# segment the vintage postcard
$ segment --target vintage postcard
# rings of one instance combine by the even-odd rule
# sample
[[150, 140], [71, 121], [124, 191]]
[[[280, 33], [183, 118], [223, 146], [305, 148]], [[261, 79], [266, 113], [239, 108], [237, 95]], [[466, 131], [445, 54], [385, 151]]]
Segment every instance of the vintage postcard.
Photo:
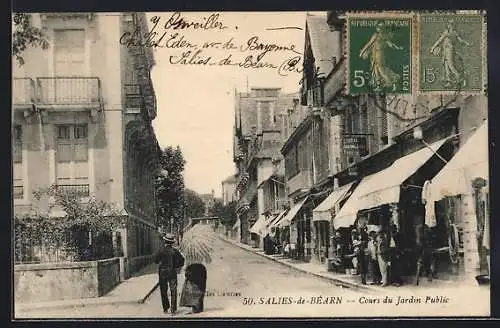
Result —
[[14, 319], [152, 319], [257, 318], [480, 317], [490, 315], [490, 220], [485, 13], [477, 11], [327, 12], [186, 12], [12, 13], [12, 147], [13, 249]]

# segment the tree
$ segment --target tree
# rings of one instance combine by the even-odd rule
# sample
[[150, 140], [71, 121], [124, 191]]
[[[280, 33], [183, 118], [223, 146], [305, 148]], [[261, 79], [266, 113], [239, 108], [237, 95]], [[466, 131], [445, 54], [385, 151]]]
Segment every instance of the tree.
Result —
[[181, 149], [178, 145], [176, 148], [169, 146], [162, 151], [160, 162], [161, 169], [155, 180], [156, 184], [157, 209], [157, 213], [159, 220], [158, 225], [162, 230], [171, 232], [180, 230], [183, 226], [184, 208], [184, 181], [183, 174], [185, 162]]
[[231, 202], [225, 205], [224, 206], [221, 200], [216, 199], [213, 206], [210, 211], [211, 215], [219, 217], [223, 225], [228, 227], [232, 227], [236, 221], [236, 202]]
[[32, 22], [33, 18], [33, 14], [21, 13], [14, 13], [12, 19], [13, 23], [12, 36], [12, 54], [16, 59], [20, 65], [24, 65], [24, 60], [22, 56], [25, 50], [29, 47], [40, 47], [45, 50], [49, 47], [49, 43], [46, 38], [46, 37], [40, 28], [33, 26]]
[[185, 213], [188, 218], [191, 218], [200, 217], [204, 215], [205, 205], [202, 199], [199, 195], [198, 193], [189, 189], [185, 189], [184, 194], [184, 199]]
[[[116, 255], [113, 251], [112, 233], [118, 229], [125, 227], [126, 222], [125, 217], [117, 207], [94, 197], [84, 200], [77, 192], [65, 191], [54, 185], [47, 188], [41, 188], [33, 193], [35, 199], [39, 200], [43, 198], [53, 198], [54, 202], [48, 207], [48, 211], [34, 209], [34, 214], [26, 214], [14, 217], [15, 235], [15, 252], [16, 260], [21, 262], [28, 261], [41, 262], [43, 257], [57, 256], [57, 260], [68, 259], [77, 260], [92, 260], [112, 257]], [[50, 211], [55, 208], [62, 210], [60, 218], [54, 218], [49, 215]], [[33, 247], [46, 250], [33, 255]], [[47, 250], [53, 250], [55, 254], [50, 254]]]

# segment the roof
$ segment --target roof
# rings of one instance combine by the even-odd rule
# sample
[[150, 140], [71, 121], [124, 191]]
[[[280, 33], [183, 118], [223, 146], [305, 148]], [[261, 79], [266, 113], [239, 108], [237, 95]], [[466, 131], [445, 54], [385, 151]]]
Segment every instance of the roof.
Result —
[[[337, 54], [335, 47], [336, 43], [334, 37], [334, 32], [331, 31], [327, 21], [326, 15], [321, 15], [315, 14], [315, 15], [308, 13], [306, 16], [306, 32], [309, 37], [312, 52], [315, 59], [315, 66], [320, 68], [318, 73], [321, 73], [326, 77], [334, 67], [332, 60], [332, 57]], [[340, 58], [336, 59], [340, 61]]]

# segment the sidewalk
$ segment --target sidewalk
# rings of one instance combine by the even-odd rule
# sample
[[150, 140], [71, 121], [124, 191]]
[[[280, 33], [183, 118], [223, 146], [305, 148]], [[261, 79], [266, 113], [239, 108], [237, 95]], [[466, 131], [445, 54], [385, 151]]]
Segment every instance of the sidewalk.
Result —
[[266, 255], [263, 250], [228, 239], [222, 235], [220, 239], [250, 252], [257, 254], [271, 260], [294, 269], [314, 276], [332, 281], [336, 284], [343, 287], [355, 289], [365, 292], [377, 294], [385, 294], [390, 290], [394, 291], [396, 289], [401, 291], [410, 289], [415, 290], [415, 288], [421, 289], [435, 289], [443, 287], [451, 288], [455, 287], [459, 288], [458, 284], [452, 281], [448, 281], [436, 279], [429, 283], [425, 278], [421, 279], [421, 286], [416, 286], [413, 284], [408, 284], [398, 287], [383, 287], [376, 285], [365, 285], [360, 282], [360, 277], [337, 273], [329, 272], [326, 270], [325, 265], [322, 265], [314, 263], [307, 263], [285, 258], [281, 254], [275, 255]]
[[156, 289], [158, 280], [157, 273], [157, 264], [151, 264], [133, 275], [133, 276], [117, 285], [116, 287], [105, 295], [100, 297], [80, 299], [74, 299], [53, 301], [26, 303], [14, 303], [15, 312], [24, 312], [38, 310], [58, 308], [67, 308], [93, 306], [121, 304], [128, 304], [141, 303]]

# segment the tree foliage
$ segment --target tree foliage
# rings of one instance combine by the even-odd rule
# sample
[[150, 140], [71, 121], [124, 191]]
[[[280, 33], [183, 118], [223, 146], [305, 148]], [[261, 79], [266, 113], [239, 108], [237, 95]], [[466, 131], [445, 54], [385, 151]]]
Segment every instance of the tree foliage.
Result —
[[14, 13], [12, 19], [13, 23], [12, 30], [12, 54], [16, 59], [20, 65], [24, 65], [23, 52], [29, 47], [40, 47], [45, 50], [49, 47], [49, 43], [46, 37], [40, 28], [33, 26], [32, 22], [33, 14], [21, 13]]
[[205, 205], [202, 199], [199, 194], [194, 191], [189, 189], [185, 189], [184, 194], [184, 204], [186, 212], [186, 217], [191, 218], [200, 217], [204, 215], [205, 209]]
[[169, 146], [162, 151], [160, 162], [161, 169], [155, 180], [156, 184], [157, 210], [160, 228], [166, 231], [171, 231], [176, 228], [181, 228], [183, 223], [184, 211], [184, 181], [183, 174], [185, 162], [180, 146], [174, 147]]
[[223, 225], [227, 226], [232, 227], [236, 221], [237, 217], [236, 216], [236, 202], [234, 201], [227, 204], [223, 206], [222, 200], [216, 199], [212, 208], [210, 211], [211, 215], [219, 217]]
[[[88, 249], [90, 245], [94, 245], [104, 237], [108, 241], [106, 245], [97, 243], [97, 247], [105, 247], [110, 251], [105, 254], [101, 252], [96, 257], [113, 257], [112, 250], [111, 233], [126, 226], [126, 218], [117, 207], [104, 201], [91, 197], [84, 200], [78, 193], [65, 191], [53, 186], [37, 190], [33, 193], [36, 200], [46, 199], [49, 204], [47, 212], [36, 208], [30, 213], [14, 217], [16, 259], [23, 262], [25, 256], [31, 257], [25, 250], [28, 245], [53, 249], [64, 248], [74, 260], [89, 259]], [[61, 217], [51, 217], [49, 213], [55, 208], [61, 210]], [[64, 256], [69, 256], [65, 252]]]

